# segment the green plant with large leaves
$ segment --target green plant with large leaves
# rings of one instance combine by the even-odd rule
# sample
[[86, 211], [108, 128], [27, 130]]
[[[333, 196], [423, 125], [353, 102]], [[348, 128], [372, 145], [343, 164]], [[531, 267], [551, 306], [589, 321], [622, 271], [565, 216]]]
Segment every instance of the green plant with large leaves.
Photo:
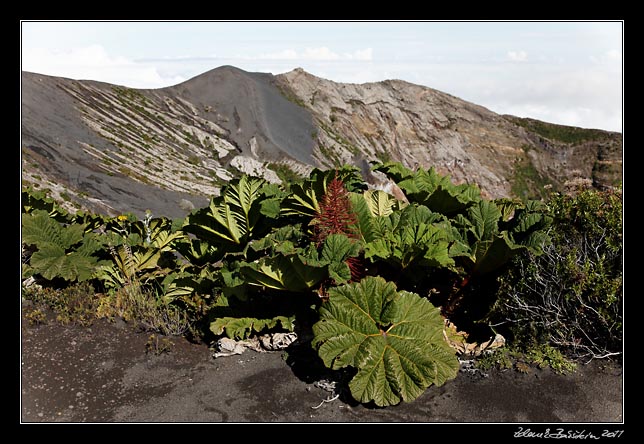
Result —
[[[210, 331], [216, 334], [225, 334], [232, 338], [241, 339], [254, 332], [277, 329], [290, 331], [293, 327], [295, 312], [309, 312], [312, 304], [319, 303], [323, 284], [331, 283], [337, 285], [347, 282], [351, 279], [351, 271], [347, 263], [348, 259], [357, 255], [360, 246], [344, 235], [336, 234], [328, 236], [319, 248], [312, 242], [300, 243], [302, 232], [294, 227], [284, 227], [276, 230], [264, 239], [252, 243], [249, 249], [267, 254], [253, 261], [238, 260], [227, 263], [221, 271], [222, 282], [222, 293], [210, 314], [215, 320], [210, 323]], [[264, 309], [260, 308], [263, 303]]]
[[282, 213], [287, 216], [302, 216], [312, 218], [316, 216], [320, 211], [319, 201], [326, 191], [327, 176], [320, 175], [317, 181], [308, 180], [301, 183], [292, 184], [290, 188], [291, 194], [284, 201], [282, 205]]
[[453, 259], [448, 255], [448, 238], [443, 228], [435, 223], [443, 220], [443, 216], [432, 212], [424, 206], [409, 205], [399, 212], [392, 213], [387, 217], [374, 218], [372, 222], [372, 241], [365, 245], [365, 258], [373, 260], [382, 260], [396, 267], [398, 271], [403, 272], [412, 265], [426, 267], [448, 267], [454, 265]]
[[280, 253], [274, 256], [262, 258], [258, 262], [241, 263], [241, 274], [245, 282], [250, 285], [270, 288], [283, 291], [296, 292], [306, 292], [318, 285], [327, 275], [327, 271], [322, 263], [311, 255], [309, 260], [303, 255], [295, 253], [285, 255]]
[[[180, 232], [172, 232], [172, 221], [166, 218], [153, 218], [149, 217], [142, 221], [131, 222], [128, 220], [118, 219], [114, 222], [105, 237], [112, 257], [112, 263], [101, 266], [97, 276], [109, 288], [119, 288], [132, 284], [144, 284], [154, 279], [161, 278], [170, 272], [173, 267], [174, 259], [174, 242], [181, 238], [185, 235]], [[168, 260], [166, 266], [161, 266], [161, 262], [164, 257]]]
[[427, 300], [413, 293], [397, 290], [394, 284], [379, 277], [368, 277], [359, 282], [329, 289], [329, 300], [320, 306], [320, 320], [313, 326], [314, 338], [312, 343], [327, 367], [334, 369], [353, 367], [358, 371], [348, 385], [355, 400], [365, 403], [373, 401], [378, 406], [395, 405], [402, 401], [409, 402], [418, 397], [432, 384], [441, 385], [457, 375], [459, 364], [454, 352], [446, 342], [443, 336], [444, 323], [439, 311]]
[[372, 217], [383, 217], [388, 216], [400, 209], [406, 204], [398, 200], [393, 196], [381, 190], [367, 190], [362, 194]]
[[232, 339], [241, 340], [246, 339], [254, 333], [259, 333], [272, 330], [293, 331], [295, 324], [295, 316], [291, 315], [270, 315], [266, 314], [266, 318], [256, 313], [258, 317], [248, 316], [254, 314], [245, 307], [241, 307], [230, 301], [225, 295], [221, 295], [218, 299], [211, 312], [215, 319], [209, 324], [210, 331], [216, 335], [221, 335], [223, 334]]
[[65, 210], [52, 198], [42, 191], [36, 190], [31, 187], [23, 188], [21, 197], [22, 213], [28, 214], [36, 210], [43, 210], [47, 212], [51, 218], [61, 223], [69, 222], [71, 217], [69, 213]]
[[198, 239], [206, 241], [217, 248], [220, 257], [229, 252], [237, 252], [242, 251], [251, 239], [259, 237], [270, 229], [272, 225], [271, 220], [279, 216], [280, 206], [279, 189], [272, 185], [267, 184], [265, 180], [244, 175], [228, 184], [221, 196], [212, 198], [208, 207], [195, 211], [188, 216], [183, 227], [184, 232], [194, 234]]
[[169, 303], [176, 299], [187, 296], [198, 295], [202, 295], [211, 296], [214, 288], [217, 286], [217, 270], [209, 266], [202, 267], [184, 266], [178, 270], [174, 270], [165, 275], [162, 279], [160, 283], [161, 294], [163, 295], [162, 299], [167, 303]]
[[468, 208], [466, 215], [458, 215], [453, 221], [454, 228], [451, 232], [450, 241], [453, 243], [449, 253], [454, 257], [459, 258], [461, 264], [469, 275], [475, 276], [492, 272], [504, 265], [514, 256], [523, 250], [528, 250], [535, 254], [539, 254], [543, 245], [549, 241], [546, 230], [552, 219], [545, 213], [543, 205], [536, 201], [531, 201], [521, 205], [517, 204], [514, 209], [514, 214], [512, 218], [507, 217], [507, 202], [500, 208], [492, 201], [483, 200]]
[[[462, 322], [478, 322], [492, 306], [496, 299], [494, 286], [496, 275], [501, 272], [513, 257], [526, 250], [535, 255], [540, 255], [544, 246], [550, 241], [546, 230], [552, 220], [541, 203], [535, 201], [519, 204], [510, 205], [507, 200], [503, 200], [500, 207], [493, 201], [483, 200], [468, 208], [466, 214], [459, 214], [452, 219], [448, 238], [450, 242], [450, 255], [461, 269], [462, 279], [455, 291], [450, 294], [444, 306], [444, 312], [450, 316], [460, 311], [467, 314], [467, 319]], [[473, 286], [473, 282], [478, 282], [478, 286]]]
[[85, 231], [86, 226], [81, 224], [60, 224], [47, 210], [37, 209], [22, 215], [22, 243], [35, 247], [36, 251], [30, 256], [27, 272], [40, 275], [49, 280], [60, 278], [71, 282], [76, 281], [80, 282], [92, 279], [101, 263], [99, 255], [104, 246], [96, 235]]
[[435, 303], [452, 319], [452, 313], [463, 317], [466, 327], [474, 325], [496, 297], [484, 276], [496, 277], [508, 260], [522, 250], [538, 254], [546, 241], [549, 217], [540, 204], [506, 199], [491, 201], [482, 198], [476, 185], [455, 185], [432, 169], [410, 169], [394, 163], [375, 167], [397, 183], [410, 202], [401, 202], [381, 190], [370, 190], [355, 167], [327, 171], [313, 170], [309, 178], [284, 188], [247, 175], [230, 182], [206, 207], [192, 212], [184, 221], [150, 217], [138, 220], [133, 215], [110, 218], [80, 213], [69, 215], [41, 196], [23, 197], [23, 257], [28, 259], [27, 272], [75, 280], [100, 279], [111, 297], [128, 293], [152, 296], [148, 302], [188, 313], [191, 327], [198, 324], [204, 335], [215, 334], [240, 339], [270, 331], [292, 331], [296, 325], [315, 325], [313, 345], [329, 368], [353, 367], [357, 371], [349, 387], [357, 400], [385, 406], [414, 399], [432, 384], [441, 384], [455, 375], [458, 364], [442, 337], [443, 322]]
[[356, 219], [355, 230], [356, 237], [365, 243], [373, 241], [379, 233], [374, 231], [374, 220], [381, 218], [390, 216], [403, 210], [407, 205], [406, 203], [399, 201], [393, 196], [381, 190], [368, 190], [362, 193], [349, 192], [349, 196]]
[[390, 178], [395, 181], [405, 194], [410, 202], [424, 205], [433, 211], [449, 216], [457, 214], [481, 200], [480, 191], [475, 185], [465, 184], [456, 185], [451, 182], [450, 176], [439, 175], [433, 167], [428, 170], [419, 167], [416, 171], [412, 171], [397, 163], [385, 163], [387, 164], [376, 165], [373, 169], [384, 173]]
[[344, 235], [336, 234], [327, 237], [319, 248], [311, 243], [304, 248], [294, 246], [291, 242], [287, 241], [280, 245], [276, 244], [272, 255], [262, 257], [256, 261], [239, 263], [241, 275], [247, 284], [262, 287], [291, 292], [306, 292], [312, 290], [327, 278], [331, 278], [336, 285], [348, 282], [351, 278], [351, 271], [347, 263], [347, 259], [358, 256], [360, 246]]

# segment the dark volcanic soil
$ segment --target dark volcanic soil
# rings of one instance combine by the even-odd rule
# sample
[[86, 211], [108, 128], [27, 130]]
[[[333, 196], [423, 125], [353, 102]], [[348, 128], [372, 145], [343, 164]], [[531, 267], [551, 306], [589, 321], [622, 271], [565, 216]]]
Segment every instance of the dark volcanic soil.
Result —
[[518, 422], [522, 423], [623, 422], [623, 398], [622, 367], [614, 363], [596, 361], [567, 376], [557, 375], [548, 370], [533, 369], [529, 374], [493, 371], [486, 377], [464, 373], [441, 387], [431, 387], [416, 401], [382, 409], [369, 408], [339, 399], [325, 404], [321, 401], [334, 396], [291, 368], [281, 352], [259, 353], [248, 351], [241, 355], [214, 359], [206, 346], [192, 344], [182, 338], [172, 338], [174, 344], [169, 352], [158, 355], [145, 352], [149, 334], [138, 332], [125, 323], [111, 323], [101, 320], [89, 327], [63, 326], [53, 321], [31, 327], [23, 318], [22, 324], [21, 389], [21, 422], [431, 422]]

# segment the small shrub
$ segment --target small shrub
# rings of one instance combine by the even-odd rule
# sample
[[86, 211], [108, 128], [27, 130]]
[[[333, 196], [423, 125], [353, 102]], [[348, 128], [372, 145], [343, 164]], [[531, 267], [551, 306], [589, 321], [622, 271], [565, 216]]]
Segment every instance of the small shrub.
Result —
[[489, 319], [493, 323], [504, 326], [514, 338], [514, 343], [529, 348], [536, 345], [551, 346], [573, 358], [601, 358], [620, 354], [622, 345], [622, 310], [623, 302], [622, 279], [622, 204], [620, 191], [598, 191], [583, 188], [574, 195], [554, 195], [548, 205], [554, 221], [550, 231], [552, 244], [544, 246], [542, 256], [527, 253], [516, 258], [507, 272], [500, 279], [499, 298]]
[[532, 365], [536, 365], [539, 369], [549, 368], [559, 374], [567, 374], [573, 372], [576, 367], [575, 363], [568, 359], [557, 349], [546, 344], [536, 344], [521, 350], [517, 348], [507, 348], [497, 349], [490, 352], [486, 352], [476, 360], [476, 367], [483, 371], [487, 371], [493, 369], [508, 370], [513, 369], [521, 373], [529, 373]]
[[526, 352], [526, 357], [531, 363], [536, 365], [540, 368], [550, 367], [555, 372], [561, 374], [565, 374], [573, 372], [576, 367], [575, 363], [568, 360], [558, 349], [543, 343], [542, 345], [533, 347]]
[[[76, 323], [85, 326], [91, 325], [96, 317], [96, 311], [99, 305], [99, 299], [96, 295], [94, 288], [89, 282], [84, 282], [59, 289], [56, 288], [33, 286], [23, 291], [23, 297], [28, 300], [32, 301], [37, 306], [43, 306], [51, 308], [56, 314], [56, 320], [63, 324]], [[39, 314], [34, 314], [30, 317], [35, 320], [40, 318]]]
[[25, 318], [31, 326], [45, 323], [46, 319], [46, 315], [41, 308], [28, 307], [23, 312]]
[[140, 326], [143, 330], [155, 332], [169, 336], [180, 336], [188, 332], [190, 328], [190, 321], [187, 312], [177, 307], [158, 300], [154, 292], [145, 289], [137, 283], [132, 283], [119, 289], [112, 294], [101, 299], [101, 303], [97, 310], [97, 316], [111, 319], [118, 317], [134, 322]]
[[476, 367], [483, 371], [487, 371], [496, 368], [500, 369], [505, 370], [513, 368], [513, 361], [511, 355], [507, 349], [498, 349], [488, 353], [482, 354], [484, 355], [476, 360]]
[[157, 334], [153, 334], [149, 336], [148, 340], [145, 345], [146, 349], [146, 353], [152, 353], [153, 355], [158, 356], [164, 353], [169, 353], [174, 345], [171, 339], [165, 337], [161, 337]]

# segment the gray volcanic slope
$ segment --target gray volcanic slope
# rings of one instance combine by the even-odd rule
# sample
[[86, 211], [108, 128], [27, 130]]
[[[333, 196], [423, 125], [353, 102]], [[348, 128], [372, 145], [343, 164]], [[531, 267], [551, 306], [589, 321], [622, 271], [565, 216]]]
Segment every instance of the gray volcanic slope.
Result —
[[149, 208], [155, 215], [178, 217], [185, 215], [191, 206], [204, 206], [209, 196], [218, 194], [220, 186], [242, 170], [249, 173], [259, 174], [274, 182], [279, 180], [273, 172], [265, 168], [267, 162], [311, 165], [315, 163], [313, 156], [315, 127], [308, 111], [284, 98], [270, 74], [248, 73], [233, 67], [220, 67], [175, 86], [153, 90], [139, 90], [93, 81], [78, 81], [26, 72], [22, 72], [22, 131], [23, 179], [54, 192], [54, 197], [69, 196], [91, 210], [111, 214], [130, 211], [140, 215]]
[[[312, 155], [315, 144], [314, 137], [316, 129], [309, 111], [287, 100], [276, 86], [271, 74], [246, 72], [231, 66], [224, 66], [198, 76], [178, 85], [160, 90], [169, 95], [177, 95], [201, 109], [208, 107], [214, 109], [222, 118], [216, 119], [217, 123], [228, 131], [229, 137], [245, 154], [255, 154], [262, 159], [279, 159], [284, 153], [305, 164], [314, 164]], [[250, 152], [251, 140], [255, 136], [259, 149], [254, 153]]]
[[[79, 83], [73, 80], [22, 72], [22, 133], [23, 165], [26, 158], [38, 164], [38, 177], [45, 176], [55, 183], [65, 184], [66, 188], [82, 191], [84, 197], [77, 198], [85, 206], [97, 212], [118, 213], [131, 211], [140, 214], [149, 209], [156, 215], [178, 217], [187, 213], [179, 205], [184, 198], [198, 206], [207, 204], [206, 198], [187, 193], [164, 189], [137, 181], [125, 175], [114, 175], [103, 169], [82, 149], [81, 142], [104, 152], [115, 151], [115, 147], [85, 124], [81, 118], [80, 103], [66, 91]], [[111, 85], [94, 82], [85, 82], [98, 88], [109, 89]]]

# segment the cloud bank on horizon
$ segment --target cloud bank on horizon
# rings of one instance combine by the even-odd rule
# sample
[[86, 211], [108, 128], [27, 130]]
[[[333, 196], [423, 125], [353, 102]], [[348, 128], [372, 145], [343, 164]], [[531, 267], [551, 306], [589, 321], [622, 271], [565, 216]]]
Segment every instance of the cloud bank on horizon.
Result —
[[248, 71], [280, 73], [300, 67], [315, 75], [339, 82], [360, 83], [396, 78], [427, 86], [484, 106], [498, 113], [529, 117], [555, 123], [622, 132], [623, 72], [623, 23], [619, 22], [376, 22], [22, 22], [21, 53], [22, 70], [77, 79], [97, 80], [137, 88], [157, 88], [173, 85], [222, 65], [232, 65]]

